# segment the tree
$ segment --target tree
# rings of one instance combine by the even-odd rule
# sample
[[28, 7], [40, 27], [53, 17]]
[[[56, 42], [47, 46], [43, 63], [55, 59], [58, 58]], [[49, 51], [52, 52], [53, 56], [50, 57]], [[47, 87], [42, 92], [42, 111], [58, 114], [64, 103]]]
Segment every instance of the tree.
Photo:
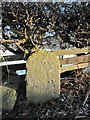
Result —
[[80, 3], [72, 3], [68, 4], [64, 3], [57, 3], [59, 2], [54, 3], [50, 2], [48, 3], [40, 2], [42, 3], [36, 2], [23, 3], [17, 2], [19, 3], [12, 3], [14, 2], [9, 3], [5, 2], [6, 3], [2, 3], [2, 21], [3, 27], [2, 25], [3, 33], [3, 37], [5, 40], [6, 41], [2, 42], [4, 46], [5, 46], [10, 50], [15, 53], [22, 53], [29, 54], [29, 55], [33, 52], [38, 50], [42, 44], [43, 39], [46, 39], [47, 37], [51, 38], [51, 35], [61, 43], [61, 48], [63, 48], [63, 43], [67, 43], [74, 46], [78, 47], [82, 47], [90, 45], [90, 20], [89, 22], [90, 14], [90, 3], [88, 2]]

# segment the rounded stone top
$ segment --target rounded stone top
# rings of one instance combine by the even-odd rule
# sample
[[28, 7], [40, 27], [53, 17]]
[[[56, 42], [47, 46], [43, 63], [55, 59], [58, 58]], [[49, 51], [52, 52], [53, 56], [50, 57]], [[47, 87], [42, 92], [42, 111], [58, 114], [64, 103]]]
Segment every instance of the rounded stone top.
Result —
[[28, 59], [26, 64], [27, 72], [26, 78], [27, 82], [27, 99], [29, 102], [37, 104], [41, 102], [45, 102], [54, 98], [57, 98], [59, 96], [60, 90], [60, 63], [56, 55], [52, 52], [50, 52], [41, 50], [37, 52], [32, 54]]

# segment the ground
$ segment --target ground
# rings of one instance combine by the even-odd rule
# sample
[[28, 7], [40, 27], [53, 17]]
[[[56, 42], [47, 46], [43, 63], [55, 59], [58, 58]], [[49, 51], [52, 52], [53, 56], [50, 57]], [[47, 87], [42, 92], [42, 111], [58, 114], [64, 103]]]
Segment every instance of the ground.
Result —
[[70, 71], [68, 77], [65, 78], [65, 80], [61, 80], [61, 88], [60, 97], [56, 99], [50, 101], [46, 103], [43, 103], [38, 105], [34, 105], [30, 104], [28, 105], [26, 98], [23, 96], [25, 95], [23, 89], [20, 89], [18, 92], [18, 96], [17, 101], [15, 105], [14, 110], [10, 112], [3, 111], [3, 116], [2, 120], [9, 119], [16, 119], [21, 120], [19, 119], [35, 120], [33, 119], [40, 120], [58, 120], [62, 119], [77, 120], [90, 120], [90, 74], [88, 73], [83, 73], [82, 70], [77, 70], [79, 71], [74, 71], [70, 73]]

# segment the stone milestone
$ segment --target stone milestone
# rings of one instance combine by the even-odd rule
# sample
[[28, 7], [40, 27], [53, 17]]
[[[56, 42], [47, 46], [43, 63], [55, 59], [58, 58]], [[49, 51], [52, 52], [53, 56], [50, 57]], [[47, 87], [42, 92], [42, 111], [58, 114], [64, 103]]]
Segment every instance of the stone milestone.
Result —
[[36, 104], [48, 101], [49, 100], [59, 97], [60, 91], [60, 63], [56, 55], [52, 52], [50, 52], [41, 50], [37, 52], [32, 54], [28, 59], [26, 64], [27, 72], [26, 78], [27, 82], [27, 89], [26, 87], [27, 93], [27, 99], [29, 103], [33, 103]]

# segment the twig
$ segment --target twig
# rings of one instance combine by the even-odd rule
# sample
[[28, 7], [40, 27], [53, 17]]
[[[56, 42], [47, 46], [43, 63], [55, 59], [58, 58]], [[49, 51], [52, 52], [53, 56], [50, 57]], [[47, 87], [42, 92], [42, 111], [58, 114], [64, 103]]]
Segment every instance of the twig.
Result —
[[19, 40], [19, 39], [12, 40], [8, 39], [9, 40], [2, 39], [1, 38], [0, 43], [13, 43], [18, 42], [20, 45], [22, 43], [23, 45], [26, 41], [26, 39]]
[[83, 102], [83, 107], [85, 105], [87, 101], [90, 94], [90, 87], [86, 94], [85, 99]]
[[0, 43], [13, 43], [17, 41], [18, 42], [20, 40], [15, 39], [17, 40], [2, 40], [4, 39], [0, 40]]
[[28, 54], [28, 50], [23, 48], [24, 47], [20, 46], [20, 43], [16, 42], [15, 43], [18, 47], [19, 48], [24, 52], [27, 54]]

